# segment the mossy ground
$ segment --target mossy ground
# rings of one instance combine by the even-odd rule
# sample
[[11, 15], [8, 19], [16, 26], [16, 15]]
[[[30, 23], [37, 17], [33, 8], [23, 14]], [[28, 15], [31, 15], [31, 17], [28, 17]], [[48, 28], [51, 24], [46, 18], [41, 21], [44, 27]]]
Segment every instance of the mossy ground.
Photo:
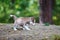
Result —
[[15, 31], [12, 29], [13, 25], [14, 24], [0, 24], [0, 40], [60, 40], [60, 35], [59, 37], [60, 33], [60, 26], [53, 25], [47, 26], [39, 25], [37, 22], [36, 25], [32, 26], [33, 25], [29, 25], [29, 27], [31, 30], [30, 31], [26, 30], [22, 30], [18, 29], [19, 30]]

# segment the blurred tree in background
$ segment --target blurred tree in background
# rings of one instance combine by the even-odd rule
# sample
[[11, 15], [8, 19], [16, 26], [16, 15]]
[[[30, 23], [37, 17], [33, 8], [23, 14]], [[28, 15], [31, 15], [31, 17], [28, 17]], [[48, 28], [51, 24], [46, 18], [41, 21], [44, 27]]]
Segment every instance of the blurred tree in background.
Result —
[[[18, 17], [23, 17], [34, 16], [35, 17], [37, 22], [38, 22], [39, 18], [38, 20], [39, 14], [39, 2], [38, 1], [40, 0], [0, 0], [0, 23], [9, 23], [13, 22], [13, 19], [9, 17], [11, 16], [8, 15], [12, 14], [16, 15]], [[53, 17], [52, 15], [52, 17], [54, 24], [60, 25], [60, 0], [56, 0], [53, 5], [54, 6], [52, 12]]]
[[39, 1], [41, 10], [40, 17], [40, 24], [44, 24], [49, 23], [47, 24], [52, 24], [52, 11], [53, 5], [51, 4], [53, 4], [55, 0], [54, 1], [52, 0], [40, 0], [40, 3]]

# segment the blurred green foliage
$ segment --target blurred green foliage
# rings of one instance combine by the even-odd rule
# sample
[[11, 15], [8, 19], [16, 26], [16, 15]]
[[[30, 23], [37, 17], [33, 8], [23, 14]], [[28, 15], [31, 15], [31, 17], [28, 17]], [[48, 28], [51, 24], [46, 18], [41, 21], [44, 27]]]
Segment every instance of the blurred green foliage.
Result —
[[[9, 23], [13, 22], [13, 19], [9, 17], [11, 16], [8, 15], [13, 14], [17, 16], [18, 17], [24, 16], [22, 17], [34, 16], [35, 17], [37, 22], [38, 22], [39, 18], [38, 19], [39, 15], [39, 4], [38, 0], [0, 0], [0, 23]], [[56, 5], [54, 7], [52, 15], [53, 14], [52, 18], [53, 20], [53, 21], [56, 25], [60, 25], [60, 0], [56, 0]]]
[[38, 21], [39, 11], [38, 7], [39, 8], [38, 0], [0, 0], [0, 22], [3, 23], [9, 23], [13, 22], [13, 19], [9, 17], [11, 16], [8, 15], [12, 14], [16, 15], [18, 17], [24, 16], [22, 17], [34, 16]]
[[56, 5], [54, 6], [53, 13], [53, 17], [52, 17], [54, 24], [59, 25], [60, 25], [60, 0], [56, 0]]

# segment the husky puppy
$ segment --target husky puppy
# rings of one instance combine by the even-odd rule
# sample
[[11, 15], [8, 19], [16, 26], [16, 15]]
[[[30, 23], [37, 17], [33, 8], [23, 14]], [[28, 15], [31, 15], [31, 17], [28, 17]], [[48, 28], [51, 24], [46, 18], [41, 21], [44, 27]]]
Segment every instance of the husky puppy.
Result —
[[35, 25], [35, 21], [34, 17], [20, 17], [18, 18], [14, 15], [10, 15], [10, 17], [13, 17], [14, 21], [14, 30], [17, 30], [16, 28], [18, 27], [16, 26], [22, 26], [23, 28], [24, 31], [26, 28], [26, 30], [30, 30], [30, 27], [29, 29], [28, 24]]

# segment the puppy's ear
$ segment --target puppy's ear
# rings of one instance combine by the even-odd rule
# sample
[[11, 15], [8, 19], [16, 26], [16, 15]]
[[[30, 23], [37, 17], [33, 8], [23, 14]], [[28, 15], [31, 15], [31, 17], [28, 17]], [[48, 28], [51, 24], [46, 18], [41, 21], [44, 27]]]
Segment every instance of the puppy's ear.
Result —
[[10, 15], [10, 17], [13, 17], [13, 15]]

